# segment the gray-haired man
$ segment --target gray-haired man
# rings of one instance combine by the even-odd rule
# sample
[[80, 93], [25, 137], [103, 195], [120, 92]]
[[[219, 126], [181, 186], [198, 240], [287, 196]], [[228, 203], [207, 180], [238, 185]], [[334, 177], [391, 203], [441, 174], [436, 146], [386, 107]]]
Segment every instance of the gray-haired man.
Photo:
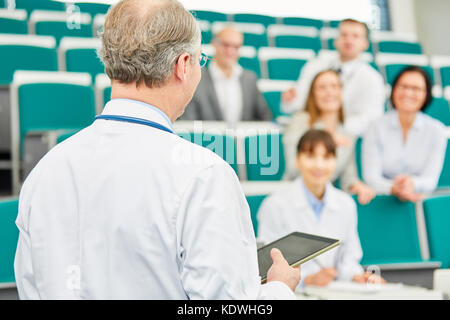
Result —
[[20, 232], [15, 264], [15, 274], [20, 297], [24, 299], [220, 299], [291, 298], [300, 277], [299, 270], [291, 268], [278, 250], [272, 250], [273, 265], [268, 275], [268, 284], [261, 286], [258, 271], [255, 242], [248, 207], [234, 171], [220, 158], [208, 150], [192, 144], [173, 134], [172, 123], [180, 115], [191, 98], [200, 79], [200, 31], [192, 15], [176, 1], [124, 0], [110, 9], [106, 18], [100, 54], [112, 83], [112, 99], [92, 125], [52, 149], [40, 162], [27, 178], [21, 192], [17, 222]]

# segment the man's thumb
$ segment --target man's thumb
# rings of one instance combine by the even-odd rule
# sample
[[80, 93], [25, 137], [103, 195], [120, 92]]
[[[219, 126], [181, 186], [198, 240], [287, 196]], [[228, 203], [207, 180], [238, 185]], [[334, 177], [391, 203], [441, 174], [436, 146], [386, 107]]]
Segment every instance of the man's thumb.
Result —
[[274, 264], [277, 263], [283, 262], [285, 260], [280, 250], [276, 248], [272, 248], [270, 252], [270, 255], [272, 259]]

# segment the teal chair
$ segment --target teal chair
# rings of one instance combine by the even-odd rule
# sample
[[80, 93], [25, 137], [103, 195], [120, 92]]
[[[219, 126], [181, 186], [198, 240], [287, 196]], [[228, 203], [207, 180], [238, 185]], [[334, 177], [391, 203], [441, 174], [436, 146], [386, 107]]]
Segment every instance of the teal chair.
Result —
[[204, 44], [209, 44], [211, 41], [213, 37], [211, 30], [202, 30], [201, 33], [201, 43]]
[[265, 33], [261, 34], [244, 32], [243, 35], [243, 45], [246, 46], [251, 46], [257, 48], [264, 47], [268, 46], [268, 41], [267, 34]]
[[413, 262], [422, 262], [421, 257], [414, 204], [410, 202], [402, 202], [393, 196], [379, 195], [366, 205], [360, 205], [354, 196], [357, 205], [358, 217], [358, 232], [363, 252], [362, 265]]
[[295, 17], [286, 17], [282, 18], [282, 24], [288, 25], [299, 26], [303, 26], [316, 27], [314, 28], [320, 29], [324, 26], [324, 22], [321, 20], [307, 18]]
[[[385, 67], [386, 80], [388, 84], [392, 85], [396, 77], [402, 70], [408, 66], [410, 65], [406, 64], [387, 64]], [[429, 66], [421, 66], [421, 68], [427, 72], [431, 79], [434, 84], [434, 73], [433, 69]]]
[[439, 71], [440, 73], [441, 79], [441, 83], [443, 88], [447, 86], [450, 86], [450, 66], [445, 66], [447, 67], [441, 67]]
[[450, 188], [450, 140], [447, 141], [447, 146], [445, 158], [443, 166], [440, 177], [438, 181], [438, 188]]
[[178, 133], [179, 136], [191, 142], [206, 148], [212, 151], [218, 155], [228, 163], [233, 169], [239, 177], [237, 162], [236, 144], [234, 137], [223, 135], [218, 134], [200, 133], [183, 133]]
[[97, 74], [104, 73], [105, 68], [99, 57], [97, 55], [96, 49], [92, 48], [74, 48], [66, 51], [66, 71], [73, 72], [87, 72], [92, 76], [92, 80], [94, 80]]
[[442, 268], [450, 268], [450, 216], [449, 212], [450, 204], [450, 195], [445, 195], [428, 199], [423, 202], [425, 221], [430, 252], [430, 259], [437, 260], [442, 262]]
[[[15, 40], [16, 44], [5, 44], [7, 40], [17, 38], [12, 35], [0, 35], [0, 61], [6, 62], [8, 63], [0, 63], [0, 85], [9, 85], [12, 81], [14, 72], [17, 70], [33, 70], [58, 71], [58, 62], [54, 39], [47, 37], [39, 37], [31, 36]], [[42, 40], [42, 45], [36, 45], [35, 39]]]
[[105, 104], [111, 100], [111, 89], [112, 91], [111, 87], [106, 87], [108, 88], [105, 88], [103, 95], [104, 100], [104, 104]]
[[247, 175], [247, 179], [250, 181], [278, 181], [282, 179], [285, 169], [284, 151], [282, 141], [282, 134], [260, 134], [262, 135], [249, 136], [244, 139], [245, 151], [245, 159]]
[[0, 17], [0, 33], [13, 34], [28, 34], [28, 26], [26, 18], [26, 14], [22, 19], [18, 18], [14, 18]]
[[445, 126], [450, 126], [450, 107], [448, 101], [446, 100], [447, 99], [434, 97], [432, 100], [431, 104], [429, 105], [425, 111], [426, 114], [442, 122]]
[[316, 37], [312, 37], [297, 35], [279, 35], [274, 38], [275, 45], [276, 47], [289, 48], [308, 49], [312, 49], [317, 54], [321, 49], [321, 43], [320, 38]]
[[10, 200], [4, 200], [0, 201], [0, 277], [0, 284], [15, 283], [14, 268], [14, 262], [18, 239], [19, 231], [15, 224], [18, 212], [18, 199], [12, 199]]
[[18, 192], [20, 177], [21, 160], [24, 153], [24, 140], [28, 133], [66, 129], [71, 130], [81, 129], [88, 126], [93, 122], [95, 115], [95, 105], [94, 92], [91, 86], [91, 77], [86, 73], [42, 72], [33, 72], [19, 71], [14, 76], [14, 80], [11, 86], [11, 111], [16, 119], [12, 124], [12, 154], [14, 191]]
[[234, 22], [255, 23], [260, 23], [266, 26], [266, 27], [271, 24], [276, 24], [277, 22], [275, 17], [265, 15], [255, 14], [245, 14], [242, 13], [238, 14], [234, 14], [233, 16], [233, 20]]
[[307, 62], [307, 60], [299, 59], [289, 59], [281, 58], [279, 59], [269, 59], [267, 62], [268, 75], [269, 79], [278, 80], [290, 80], [294, 81], [298, 80], [299, 75], [303, 67]]
[[35, 33], [38, 35], [49, 35], [54, 37], [58, 45], [62, 37], [87, 37], [91, 38], [93, 36], [92, 23], [81, 23], [78, 28], [71, 29], [66, 22], [60, 21], [37, 21], [35, 24]]
[[240, 57], [238, 63], [245, 69], [247, 69], [253, 71], [257, 76], [257, 78], [261, 78], [261, 73], [260, 62], [258, 58], [256, 57], [250, 58], [252, 57]]
[[78, 2], [74, 4], [80, 8], [80, 12], [85, 13], [89, 13], [93, 19], [95, 15], [100, 14], [106, 14], [109, 9], [111, 6], [110, 4], [96, 3], [86, 3]]
[[362, 174], [362, 145], [363, 139], [360, 137], [358, 137], [355, 142], [355, 162], [356, 160], [357, 173], [360, 180], [363, 181]]
[[383, 53], [388, 53], [411, 54], [422, 54], [423, 52], [422, 48], [420, 44], [420, 43], [415, 42], [397, 41], [381, 41], [379, 42], [378, 43], [378, 52]]
[[281, 116], [285, 116], [286, 117], [291, 115], [284, 113], [281, 109], [281, 91], [267, 91], [262, 93], [272, 113], [274, 119]]
[[267, 196], [268, 195], [247, 195], [246, 198], [247, 201], [250, 209], [252, 223], [254, 232], [256, 238], [258, 235], [258, 223], [257, 214], [261, 205], [263, 201]]
[[328, 22], [328, 26], [331, 28], [338, 28], [341, 21], [342, 20], [332, 20]]
[[227, 14], [219, 12], [212, 11], [192, 10], [191, 12], [196, 19], [201, 20], [212, 22], [220, 21], [225, 22], [223, 21], [228, 21], [228, 17]]
[[65, 11], [65, 3], [63, 2], [54, 1], [50, 0], [15, 0], [16, 8], [17, 9], [26, 9], [29, 15], [33, 10], [42, 10], [61, 11]]

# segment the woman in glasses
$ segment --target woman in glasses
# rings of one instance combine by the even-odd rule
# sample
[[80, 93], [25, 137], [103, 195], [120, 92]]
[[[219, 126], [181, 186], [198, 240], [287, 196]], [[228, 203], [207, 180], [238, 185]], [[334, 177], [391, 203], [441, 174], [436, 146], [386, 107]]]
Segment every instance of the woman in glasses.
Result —
[[393, 194], [402, 200], [417, 201], [422, 198], [421, 193], [426, 192], [431, 192], [436, 188], [443, 164], [446, 149], [447, 139], [444, 124], [424, 114], [423, 111], [429, 106], [432, 99], [432, 82], [426, 71], [416, 66], [409, 66], [400, 72], [393, 83], [391, 97], [392, 110], [388, 111], [383, 117], [376, 121], [367, 133], [363, 142], [363, 176], [365, 181], [379, 193], [384, 194]]

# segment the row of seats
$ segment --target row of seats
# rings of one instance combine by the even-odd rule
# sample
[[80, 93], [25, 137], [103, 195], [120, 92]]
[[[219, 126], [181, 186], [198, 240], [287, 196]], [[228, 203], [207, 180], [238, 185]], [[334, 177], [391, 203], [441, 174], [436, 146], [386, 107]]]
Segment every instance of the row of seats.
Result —
[[[15, 70], [35, 70], [85, 72], [89, 72], [93, 79], [98, 74], [104, 72], [104, 67], [97, 55], [96, 51], [101, 43], [99, 39], [93, 38], [79, 38], [63, 37], [58, 47], [54, 39], [50, 36], [38, 36], [2, 34], [0, 38], [0, 58], [11, 63], [0, 65], [0, 85], [8, 85], [12, 79], [12, 75]], [[264, 47], [257, 50], [251, 47], [241, 47], [241, 57], [239, 62], [244, 68], [252, 70], [257, 74], [259, 78], [266, 79], [296, 81], [301, 70], [307, 61], [315, 57], [314, 50]], [[437, 86], [437, 96], [441, 96], [445, 88], [450, 86], [450, 57], [434, 56], [430, 60], [424, 55], [377, 54], [374, 61], [372, 55], [367, 53], [363, 57], [385, 75], [387, 83], [391, 85], [398, 72], [405, 66], [411, 64], [422, 66], [436, 83], [441, 83], [443, 86]], [[203, 49], [207, 55], [214, 55], [214, 46], [204, 44]], [[336, 51], [321, 50], [318, 55], [336, 55]], [[450, 88], [447, 94], [450, 98]], [[30, 55], [36, 59], [29, 59]]]
[[[54, 36], [57, 42], [64, 36], [79, 37], [90, 37], [97, 36], [101, 30], [105, 19], [105, 14], [98, 14], [92, 17], [92, 13], [67, 11], [34, 10], [29, 16], [26, 10], [12, 10], [0, 9], [0, 33], [9, 33], [47, 35]], [[256, 48], [270, 46], [289, 48], [310, 49], [317, 53], [321, 49], [335, 50], [334, 41], [338, 33], [336, 29], [330, 28], [324, 28], [320, 30], [311, 26], [299, 26], [279, 24], [266, 25], [262, 23], [240, 22], [233, 22], [235, 26], [243, 32], [244, 38], [244, 45]], [[376, 32], [371, 38], [370, 45], [367, 51], [371, 53], [377, 52], [422, 54], [423, 50], [416, 37], [412, 35], [396, 35], [384, 32]], [[202, 42], [208, 45], [216, 32], [229, 22], [217, 21], [212, 23], [204, 20], [199, 20], [202, 33]]]
[[[377, 196], [370, 204], [364, 206], [358, 205], [358, 232], [363, 252], [362, 265], [397, 263], [407, 263], [422, 262], [422, 257], [419, 242], [418, 226], [416, 222], [415, 205], [409, 202], [402, 202], [391, 196]], [[450, 205], [450, 195], [430, 198], [424, 201], [423, 206], [425, 222], [428, 239], [429, 252], [431, 260], [441, 262], [441, 268], [450, 268], [450, 237], [448, 231], [450, 227], [450, 216], [446, 210]], [[2, 249], [0, 253], [0, 283], [15, 283], [13, 264], [19, 233], [15, 223], [18, 210], [18, 199], [13, 199], [0, 201], [0, 241]], [[268, 195], [246, 195], [250, 207], [252, 220], [255, 233], [257, 232], [257, 213], [262, 200]]]
[[[356, 199], [358, 216], [358, 231], [363, 251], [362, 265], [393, 263], [410, 263], [422, 261], [418, 228], [416, 220], [416, 206], [421, 206], [421, 203], [402, 202], [393, 196], [379, 195], [367, 205], [360, 205]], [[447, 209], [450, 205], [450, 195], [442, 195], [428, 198], [423, 203], [423, 209], [431, 259], [442, 263], [443, 268], [450, 268], [450, 239], [447, 231], [450, 227], [450, 216]], [[258, 223], [257, 216], [260, 205], [268, 194], [246, 195], [250, 207], [255, 234], [257, 234]]]
[[[23, 156], [24, 140], [27, 135], [38, 132], [64, 129], [76, 131], [89, 125], [93, 120], [96, 113], [100, 113], [105, 102], [109, 101], [111, 89], [109, 81], [104, 75], [98, 76], [94, 90], [89, 74], [83, 73], [43, 72], [35, 72], [17, 71], [14, 76], [14, 80], [11, 86], [11, 109], [13, 122], [11, 126], [13, 170], [15, 179], [15, 187], [19, 186], [20, 159], [27, 158]], [[203, 122], [200, 130], [196, 129], [195, 122], [187, 121], [177, 121], [174, 126], [177, 133], [184, 138], [208, 148], [222, 156], [236, 171], [239, 177], [244, 180], [281, 180], [285, 169], [284, 153], [282, 141], [282, 130], [276, 123], [256, 122], [241, 125], [234, 131], [227, 131], [226, 122]], [[427, 110], [432, 115], [444, 116], [450, 124], [450, 109], [447, 101], [441, 98], [436, 98]], [[450, 154], [448, 151], [439, 186], [450, 186]], [[360, 170], [360, 141], [356, 145], [356, 159]]]

